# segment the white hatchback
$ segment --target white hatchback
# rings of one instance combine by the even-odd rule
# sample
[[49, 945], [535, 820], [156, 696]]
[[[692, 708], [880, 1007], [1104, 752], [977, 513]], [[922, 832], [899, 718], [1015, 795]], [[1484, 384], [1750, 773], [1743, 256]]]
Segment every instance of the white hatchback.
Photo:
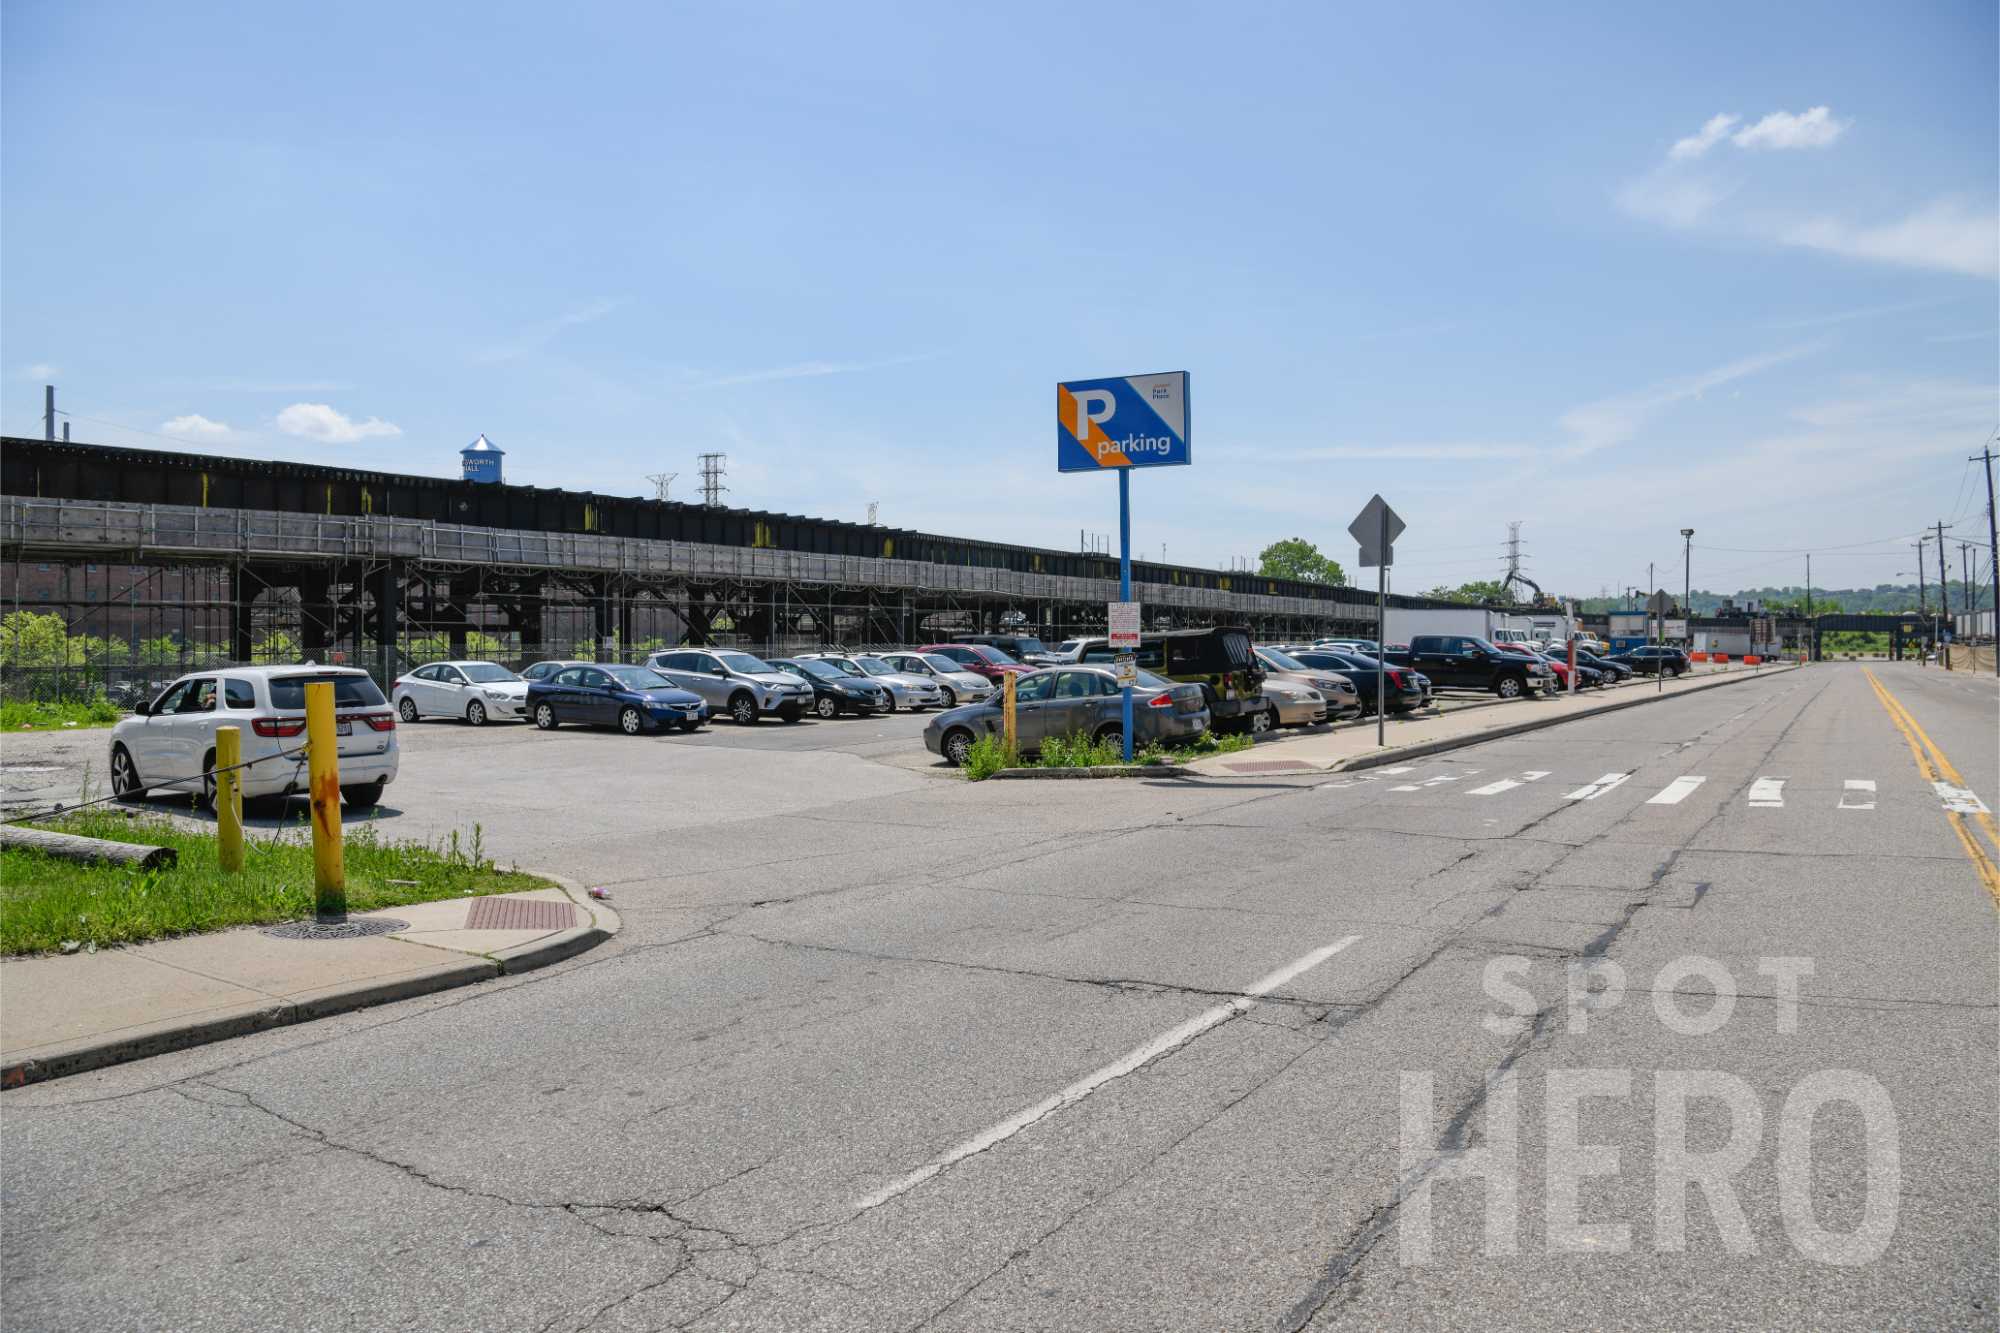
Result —
[[201, 805], [214, 805], [216, 730], [227, 725], [241, 730], [242, 788], [246, 798], [285, 796], [307, 792], [305, 684], [326, 681], [334, 685], [340, 787], [345, 804], [359, 808], [373, 807], [397, 773], [399, 758], [395, 716], [374, 681], [362, 670], [306, 664], [291, 666], [226, 667], [184, 675], [113, 728], [109, 740], [109, 770], [114, 794], [135, 801], [156, 790], [194, 793]]
[[462, 719], [477, 727], [493, 719], [527, 720], [527, 682], [514, 672], [489, 661], [446, 661], [427, 664], [398, 677], [391, 685], [391, 700], [403, 722], [414, 722], [427, 715]]

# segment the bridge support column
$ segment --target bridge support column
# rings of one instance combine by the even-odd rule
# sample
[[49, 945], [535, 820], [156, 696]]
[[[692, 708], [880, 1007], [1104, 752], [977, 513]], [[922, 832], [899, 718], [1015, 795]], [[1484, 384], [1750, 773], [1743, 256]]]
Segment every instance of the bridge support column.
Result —
[[298, 585], [301, 607], [300, 638], [301, 653], [305, 660], [323, 664], [328, 660], [328, 649], [334, 617], [331, 602], [331, 572], [322, 566], [303, 570]]
[[593, 658], [602, 653], [605, 647], [605, 641], [615, 636], [617, 625], [612, 598], [612, 582], [610, 576], [599, 575], [591, 580], [591, 595], [594, 631]]
[[253, 650], [253, 608], [258, 589], [262, 584], [245, 566], [235, 565], [230, 570], [230, 632], [229, 655], [232, 661], [246, 664], [250, 661]]
[[403, 561], [392, 559], [376, 573], [374, 581], [375, 622], [374, 627], [377, 640], [377, 679], [385, 694], [399, 672], [398, 647], [402, 621], [401, 608], [404, 574]]

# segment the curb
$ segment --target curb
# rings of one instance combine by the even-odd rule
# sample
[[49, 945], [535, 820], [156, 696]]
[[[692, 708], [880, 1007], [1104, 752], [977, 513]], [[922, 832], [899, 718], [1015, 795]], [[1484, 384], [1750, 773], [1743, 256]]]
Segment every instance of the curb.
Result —
[[608, 903], [591, 898], [573, 879], [530, 869], [559, 888], [590, 918], [590, 922], [490, 955], [460, 954], [464, 961], [385, 981], [372, 980], [294, 1000], [282, 1001], [208, 1017], [175, 1020], [110, 1039], [85, 1040], [0, 1066], [0, 1089], [10, 1089], [280, 1027], [290, 1026], [394, 1001], [412, 998], [541, 968], [581, 954], [617, 934], [623, 923]]
[[[1747, 681], [1763, 679], [1762, 673], [1749, 673], [1700, 683], [1678, 691], [1674, 696], [1656, 694], [1610, 703], [1583, 713], [1530, 720], [1465, 736], [1390, 748], [1382, 751], [1353, 757], [1321, 771], [1328, 773], [1361, 770], [1407, 759], [1421, 757], [1583, 720]], [[1796, 664], [1777, 668], [1771, 674], [1775, 675], [1798, 669]]]
[[1053, 780], [1102, 779], [1195, 776], [1194, 771], [1187, 766], [1167, 764], [1126, 766], [1126, 765], [1044, 769], [1036, 768], [1003, 769], [989, 775], [986, 780]]

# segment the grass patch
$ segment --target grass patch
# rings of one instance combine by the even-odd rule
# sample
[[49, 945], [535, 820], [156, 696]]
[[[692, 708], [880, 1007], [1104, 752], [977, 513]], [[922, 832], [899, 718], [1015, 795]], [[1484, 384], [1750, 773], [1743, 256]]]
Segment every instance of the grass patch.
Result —
[[[313, 866], [309, 825], [302, 821], [262, 837], [246, 836], [246, 868], [234, 877], [221, 872], [214, 834], [155, 816], [130, 817], [116, 810], [90, 810], [46, 821], [38, 826], [75, 834], [176, 849], [177, 866], [155, 871], [68, 861], [17, 848], [0, 849], [0, 952], [15, 954], [54, 951], [70, 940], [86, 945], [110, 945], [233, 927], [310, 918], [314, 913]], [[512, 869], [501, 870], [485, 855], [478, 825], [468, 841], [455, 834], [436, 843], [385, 839], [366, 821], [350, 826], [343, 841], [349, 911], [359, 912], [448, 898], [554, 887], [549, 881]]]
[[[1122, 741], [1115, 739], [1096, 741], [1080, 734], [1046, 741], [1031, 762], [1008, 752], [998, 736], [979, 737], [972, 747], [963, 770], [969, 780], [980, 781], [1007, 767], [1076, 768], [1122, 765]], [[1213, 755], [1234, 753], [1250, 749], [1255, 742], [1248, 733], [1217, 734], [1211, 731], [1182, 744], [1167, 745], [1154, 741], [1134, 752], [1134, 764], [1149, 766], [1186, 763]]]
[[101, 694], [88, 701], [43, 702], [15, 700], [0, 701], [0, 729], [6, 730], [110, 727], [124, 716], [118, 707]]

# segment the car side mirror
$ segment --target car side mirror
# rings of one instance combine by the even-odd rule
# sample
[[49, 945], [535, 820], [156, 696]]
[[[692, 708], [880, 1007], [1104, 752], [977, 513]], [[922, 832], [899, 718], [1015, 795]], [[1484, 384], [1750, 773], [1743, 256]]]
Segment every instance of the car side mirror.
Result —
[[150, 703], [144, 700], [140, 700], [133, 705], [132, 712], [138, 716], [146, 716], [150, 715], [151, 707]]
[[718, 665], [707, 668], [708, 674], [719, 677], [727, 675], [726, 669]]

